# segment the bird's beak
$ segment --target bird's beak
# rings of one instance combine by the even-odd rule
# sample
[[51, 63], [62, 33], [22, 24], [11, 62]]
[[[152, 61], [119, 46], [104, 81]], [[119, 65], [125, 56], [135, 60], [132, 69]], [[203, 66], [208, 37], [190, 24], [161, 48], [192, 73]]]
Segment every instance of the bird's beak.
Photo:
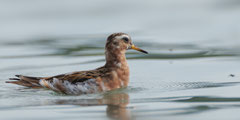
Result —
[[133, 49], [139, 51], [143, 53], [148, 54], [148, 52], [137, 47], [135, 45], [131, 45], [131, 49]]

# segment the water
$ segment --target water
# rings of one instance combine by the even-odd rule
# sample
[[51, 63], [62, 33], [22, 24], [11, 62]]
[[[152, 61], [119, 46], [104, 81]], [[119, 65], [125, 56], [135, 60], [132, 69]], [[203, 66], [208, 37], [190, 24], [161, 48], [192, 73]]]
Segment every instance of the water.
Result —
[[[153, 0], [143, 1], [136, 0], [128, 1], [93, 0], [87, 1], [68, 0], [58, 1], [54, 0], [50, 1], [44, 0], [39, 1], [25, 0], [20, 1], [10, 0], [6, 1], [2, 0], [0, 6], [0, 77], [0, 120], [23, 119], [21, 120], [44, 119], [48, 120], [55, 119], [109, 119], [113, 118], [130, 119], [169, 120], [173, 119], [186, 120], [200, 120], [205, 119], [216, 120], [232, 120], [239, 119], [240, 105], [240, 97], [238, 93], [240, 89], [240, 48], [240, 30], [239, 21], [240, 3], [236, 0], [185, 0], [157, 1]], [[8, 78], [18, 74], [37, 76], [48, 76], [75, 71], [93, 69], [104, 64], [104, 46], [106, 37], [111, 33], [119, 31], [129, 33], [132, 37], [135, 44], [148, 51], [150, 55], [146, 55], [133, 51], [128, 51], [127, 56], [131, 71], [130, 84], [128, 88], [104, 93], [76, 96], [61, 95], [44, 89], [31, 89], [4, 83]]]

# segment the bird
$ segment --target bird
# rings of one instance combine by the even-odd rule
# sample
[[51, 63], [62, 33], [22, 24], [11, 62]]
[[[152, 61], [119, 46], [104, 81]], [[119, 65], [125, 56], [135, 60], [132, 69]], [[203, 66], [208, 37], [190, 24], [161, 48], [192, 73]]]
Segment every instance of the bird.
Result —
[[121, 33], [114, 33], [108, 36], [106, 41], [105, 50], [105, 58], [106, 64], [101, 67], [91, 70], [83, 71], [79, 71], [63, 74], [53, 76], [49, 77], [36, 77], [20, 75], [14, 75], [17, 77], [9, 78], [9, 80], [5, 82], [19, 85], [31, 88], [45, 88], [54, 91], [58, 93], [73, 95], [89, 94], [93, 93], [102, 92], [113, 90], [120, 88], [125, 88], [128, 86], [130, 73], [129, 68], [125, 54], [127, 50], [131, 49], [139, 51], [143, 53], [148, 54], [148, 52], [134, 45], [131, 38], [128, 34], [120, 32]]

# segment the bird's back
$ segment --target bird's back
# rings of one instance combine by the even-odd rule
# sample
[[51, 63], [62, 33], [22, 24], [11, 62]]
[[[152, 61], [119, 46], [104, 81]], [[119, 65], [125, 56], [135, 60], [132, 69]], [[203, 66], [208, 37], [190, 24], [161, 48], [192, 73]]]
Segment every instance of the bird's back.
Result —
[[118, 72], [122, 70], [120, 70], [104, 66], [94, 70], [84, 71], [72, 72], [70, 73], [62, 74], [50, 77], [33, 77], [20, 75], [16, 75], [17, 78], [10, 78], [10, 80], [15, 80], [13, 81], [7, 81], [7, 83], [11, 83], [20, 85], [33, 88], [47, 88], [52, 90], [58, 92], [66, 94], [79, 94], [94, 93], [102, 91], [113, 90], [111, 89], [119, 88], [125, 86], [124, 84], [118, 75]]

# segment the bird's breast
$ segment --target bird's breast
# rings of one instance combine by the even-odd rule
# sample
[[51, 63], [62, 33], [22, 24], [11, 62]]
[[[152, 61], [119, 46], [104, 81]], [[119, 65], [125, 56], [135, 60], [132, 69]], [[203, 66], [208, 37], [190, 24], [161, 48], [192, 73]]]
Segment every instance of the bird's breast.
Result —
[[114, 69], [106, 76], [98, 79], [99, 84], [100, 88], [102, 91], [106, 91], [120, 88], [125, 87], [127, 87], [129, 80], [129, 71], [128, 67], [126, 68], [120, 68]]

